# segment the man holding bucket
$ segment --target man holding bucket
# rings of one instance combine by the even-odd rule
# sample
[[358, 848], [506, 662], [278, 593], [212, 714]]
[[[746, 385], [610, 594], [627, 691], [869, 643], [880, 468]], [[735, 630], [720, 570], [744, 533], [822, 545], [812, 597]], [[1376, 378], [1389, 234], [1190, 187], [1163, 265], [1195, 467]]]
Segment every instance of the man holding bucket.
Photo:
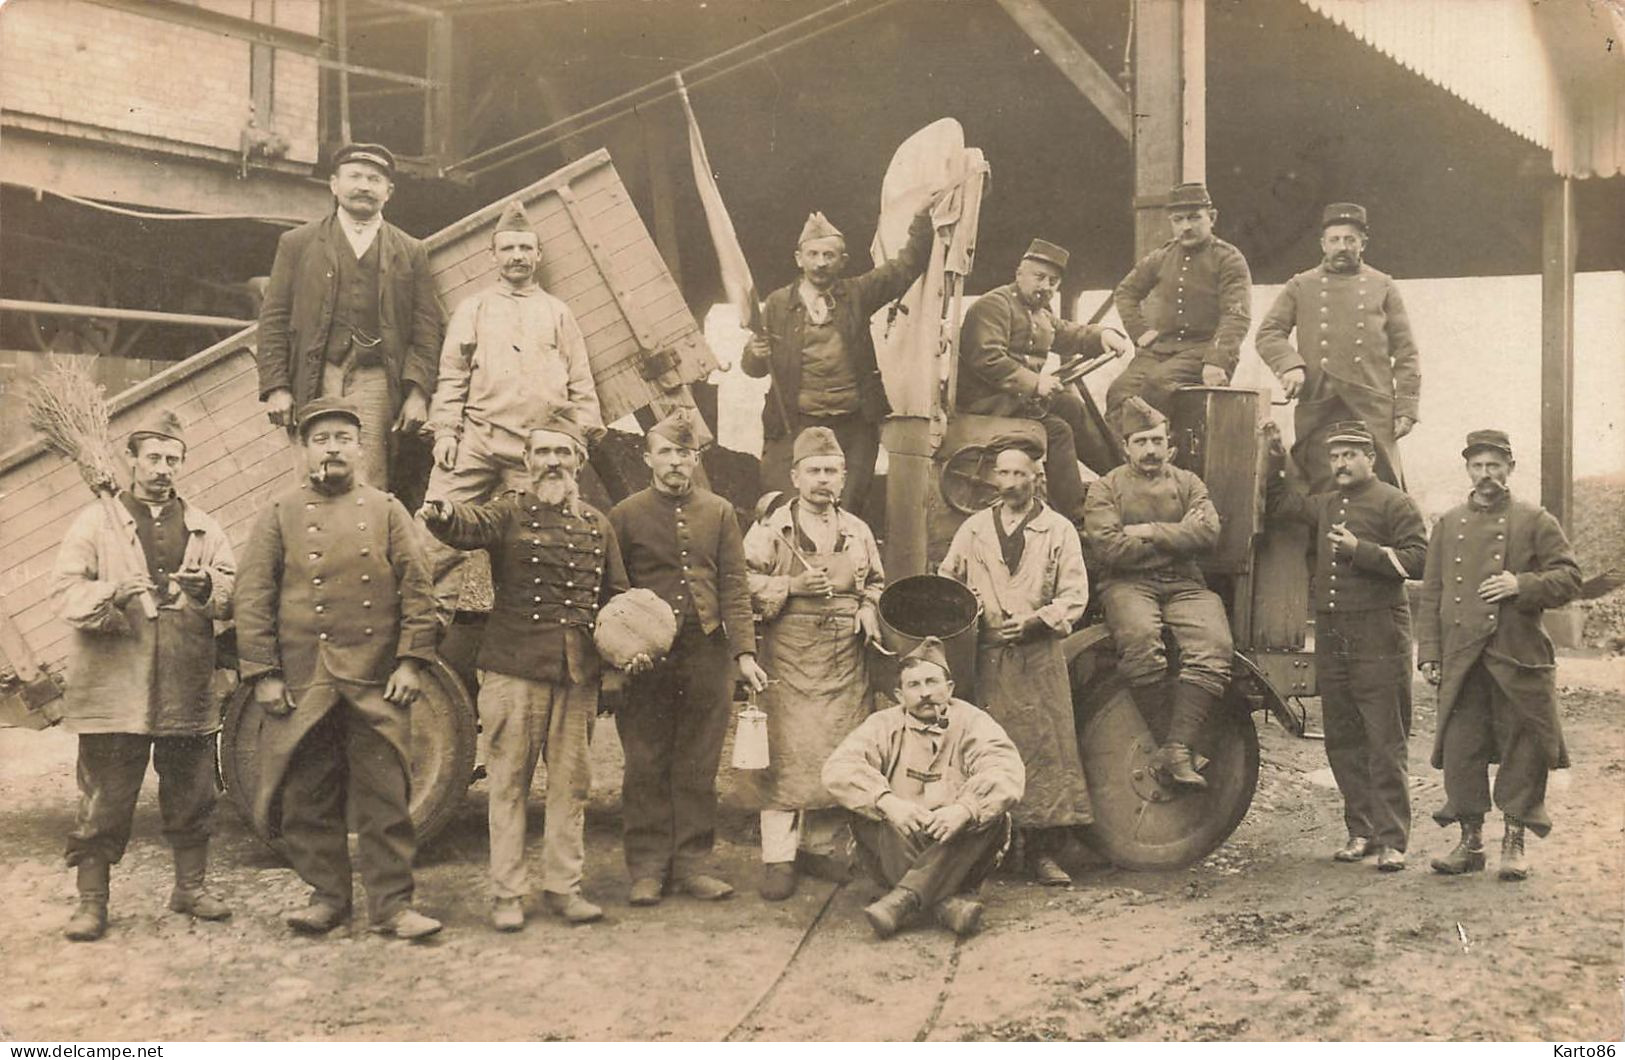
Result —
[[1069, 674], [1060, 644], [1083, 615], [1090, 593], [1078, 534], [1071, 521], [1036, 498], [1036, 485], [1044, 454], [1041, 429], [1001, 436], [992, 442], [998, 500], [961, 524], [938, 571], [970, 586], [983, 606], [976, 682], [977, 700], [1004, 727], [1019, 749], [1029, 777], [1025, 798], [1014, 812], [1017, 826], [1022, 828], [1029, 869], [1038, 883], [1067, 886], [1072, 880], [1055, 858], [1068, 828], [1094, 820], [1075, 736]]
[[744, 772], [761, 805], [763, 876], [759, 893], [768, 901], [784, 900], [794, 892], [798, 859], [812, 874], [843, 881], [847, 872], [836, 860], [836, 837], [845, 819], [820, 780], [821, 767], [840, 740], [870, 713], [865, 645], [879, 643], [878, 601], [885, 578], [875, 537], [863, 521], [839, 506], [846, 473], [844, 454], [832, 429], [814, 425], [803, 430], [793, 443], [791, 479], [797, 496], [756, 522], [745, 536], [744, 545], [752, 602], [763, 622], [759, 642], [762, 664], [774, 677], [760, 701], [768, 716], [769, 762], [766, 770]]

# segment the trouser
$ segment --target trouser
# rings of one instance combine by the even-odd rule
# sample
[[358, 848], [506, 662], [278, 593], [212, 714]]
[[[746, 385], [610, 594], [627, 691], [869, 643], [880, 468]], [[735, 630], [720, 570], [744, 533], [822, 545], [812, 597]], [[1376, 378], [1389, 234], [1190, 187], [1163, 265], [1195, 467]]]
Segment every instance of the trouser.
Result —
[[1048, 499], [1054, 508], [1075, 522], [1081, 520], [1085, 489], [1078, 467], [1078, 438], [1087, 436], [1091, 428], [1082, 399], [1069, 388], [1064, 388], [1051, 396], [1047, 411], [1039, 420], [1046, 432], [1045, 476]]
[[838, 807], [795, 811], [779, 810], [763, 810], [760, 814], [763, 863], [793, 862], [799, 849], [812, 854], [834, 856], [838, 851], [840, 830], [846, 823], [846, 812]]
[[1111, 579], [1102, 587], [1101, 594], [1107, 621], [1120, 657], [1119, 670], [1129, 686], [1149, 686], [1167, 677], [1167, 657], [1163, 639], [1164, 626], [1173, 631], [1180, 654], [1178, 680], [1199, 687], [1214, 696], [1223, 696], [1230, 678], [1233, 642], [1222, 601], [1198, 579], [1173, 572], [1152, 572]]
[[[324, 363], [320, 395], [326, 397], [344, 397], [355, 404], [362, 420], [360, 441], [361, 453], [357, 475], [360, 480], [383, 490], [389, 490], [389, 438], [397, 411], [391, 398], [387, 372], [383, 366], [356, 366], [349, 359], [338, 364]], [[306, 470], [302, 453], [295, 457], [301, 482]]]
[[[289, 761], [282, 789], [282, 834], [288, 859], [318, 900], [347, 909], [353, 901], [347, 822], [353, 823], [359, 840], [360, 867], [370, 919], [377, 924], [411, 903], [413, 892], [412, 860], [415, 852], [415, 836], [410, 814], [409, 774], [398, 752], [347, 699], [342, 698], [302, 739]], [[370, 689], [356, 694], [382, 695], [378, 690]]]
[[158, 776], [160, 811], [164, 838], [174, 850], [205, 846], [211, 834], [217, 794], [213, 735], [168, 737], [118, 733], [88, 733], [78, 736], [77, 781], [80, 794], [76, 822], [66, 841], [66, 862], [74, 866], [87, 859], [119, 863], [130, 839], [136, 801], [146, 772], [149, 753]]
[[624, 754], [623, 805], [624, 853], [631, 878], [681, 878], [701, 873], [714, 844], [717, 803], [716, 778], [729, 719], [734, 671], [727, 640], [721, 628], [708, 636], [688, 619], [668, 655], [649, 672], [633, 676], [615, 718]]
[[[476, 504], [485, 502], [504, 489], [521, 489], [530, 487], [529, 477], [521, 462], [516, 464], [513, 457], [495, 451], [489, 428], [467, 423], [459, 444], [454, 468], [449, 472], [436, 464], [431, 472], [425, 494], [425, 500], [440, 500], [455, 504]], [[442, 542], [424, 527], [420, 518], [421, 536], [433, 579], [436, 614], [448, 626], [456, 613], [464, 582], [466, 553]]]
[[550, 683], [481, 669], [478, 708], [488, 781], [488, 811], [492, 894], [493, 898], [523, 898], [529, 891], [524, 859], [528, 791], [539, 759], [546, 763], [546, 803], [542, 855], [542, 881], [545, 891], [569, 895], [580, 890], [585, 859], [584, 820], [591, 782], [589, 742], [598, 702], [599, 684]]
[[1134, 357], [1108, 388], [1106, 398], [1106, 416], [1115, 425], [1120, 406], [1130, 397], [1136, 395], [1165, 414], [1171, 415], [1174, 391], [1183, 386], [1201, 385], [1204, 360], [1204, 347], [1193, 347], [1188, 349], [1164, 353], [1145, 348], [1137, 348]]
[[884, 886], [906, 888], [919, 896], [924, 907], [929, 908], [943, 898], [973, 890], [997, 867], [1009, 843], [1012, 826], [1007, 814], [979, 828], [968, 828], [942, 843], [920, 834], [906, 836], [889, 823], [852, 814], [848, 816], [856, 845], [857, 858], [869, 875]]
[[845, 457], [846, 479], [841, 506], [865, 519], [865, 511], [880, 449], [880, 425], [864, 418], [861, 413], [854, 412], [832, 416], [813, 416], [796, 413], [791, 431], [784, 438], [774, 439], [765, 443], [761, 474], [762, 489], [789, 489], [793, 442], [804, 428], [823, 425], [833, 431]]
[[1545, 804], [1549, 762], [1539, 740], [1520, 721], [1518, 708], [1480, 661], [1472, 665], [1445, 723], [1442, 751], [1446, 805], [1432, 816], [1443, 826], [1459, 820], [1481, 822], [1491, 806], [1492, 794], [1487, 771], [1490, 762], [1499, 760], [1493, 791], [1494, 804], [1510, 819], [1521, 822], [1542, 838], [1551, 830], [1551, 820]]
[[1344, 800], [1344, 814], [1348, 835], [1367, 837], [1375, 844], [1403, 851], [1407, 848], [1411, 819], [1408, 784], [1406, 703], [1400, 690], [1410, 682], [1410, 644], [1395, 623], [1392, 610], [1386, 609], [1338, 613], [1323, 611], [1317, 614], [1315, 649], [1327, 759]]

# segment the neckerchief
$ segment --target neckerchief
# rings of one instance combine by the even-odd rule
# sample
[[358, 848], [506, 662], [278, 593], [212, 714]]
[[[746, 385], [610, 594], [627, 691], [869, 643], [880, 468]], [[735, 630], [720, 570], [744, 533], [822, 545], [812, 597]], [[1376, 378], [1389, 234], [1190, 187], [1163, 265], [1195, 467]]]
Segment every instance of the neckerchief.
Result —
[[993, 511], [993, 521], [1003, 560], [1008, 572], [1014, 574], [1018, 569], [1024, 553], [1026, 528], [1039, 513], [1042, 505], [1034, 503], [1018, 525], [1007, 535], [998, 511]]

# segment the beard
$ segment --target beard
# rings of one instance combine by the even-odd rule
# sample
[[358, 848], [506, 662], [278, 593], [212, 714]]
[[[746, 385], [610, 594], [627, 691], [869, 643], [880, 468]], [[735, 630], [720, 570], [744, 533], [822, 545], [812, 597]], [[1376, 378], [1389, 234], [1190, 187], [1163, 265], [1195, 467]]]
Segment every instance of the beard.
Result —
[[557, 508], [572, 507], [579, 496], [578, 484], [574, 478], [568, 475], [561, 475], [556, 477], [544, 477], [537, 480], [534, 486], [537, 497], [546, 505]]

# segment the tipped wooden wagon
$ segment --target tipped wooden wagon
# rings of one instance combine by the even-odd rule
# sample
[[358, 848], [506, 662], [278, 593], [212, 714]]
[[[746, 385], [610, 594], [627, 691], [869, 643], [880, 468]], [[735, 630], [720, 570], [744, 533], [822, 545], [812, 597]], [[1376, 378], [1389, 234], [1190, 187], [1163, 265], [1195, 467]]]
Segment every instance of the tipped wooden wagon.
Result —
[[[609, 157], [602, 149], [517, 192], [541, 238], [540, 283], [569, 304], [584, 332], [605, 422], [634, 414], [657, 415], [693, 401], [687, 385], [705, 378], [717, 364]], [[255, 518], [272, 496], [296, 484], [287, 436], [263, 415], [254, 353], [255, 329], [249, 328], [110, 398], [113, 436], [119, 439], [157, 407], [174, 408], [187, 424], [191, 445], [181, 487], [187, 499], [216, 515], [241, 554]], [[70, 631], [57, 618], [48, 582], [56, 551], [72, 518], [90, 499], [74, 465], [32, 443], [0, 457], [0, 724], [43, 728], [55, 722]], [[476, 722], [470, 686], [443, 661], [413, 712], [412, 813], [422, 835], [433, 834], [453, 812], [474, 771]], [[432, 269], [448, 314], [466, 295], [496, 281], [490, 236], [505, 199], [468, 216], [427, 239]], [[251, 791], [257, 768], [252, 752], [257, 712], [245, 709], [245, 689], [229, 698], [221, 739], [221, 767], [229, 794]], [[473, 657], [467, 638], [456, 638], [444, 653], [454, 660]]]

